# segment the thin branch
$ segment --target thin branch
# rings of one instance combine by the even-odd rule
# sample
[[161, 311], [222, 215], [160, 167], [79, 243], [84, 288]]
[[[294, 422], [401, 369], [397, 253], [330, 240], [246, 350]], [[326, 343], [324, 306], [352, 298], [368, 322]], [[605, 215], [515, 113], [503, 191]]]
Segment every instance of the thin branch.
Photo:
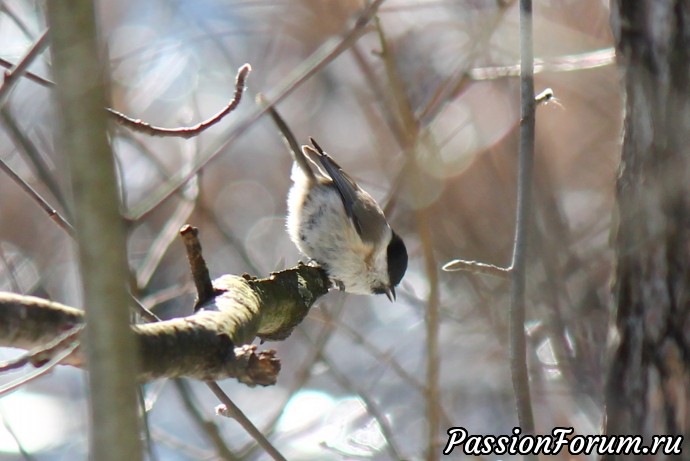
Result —
[[174, 453], [174, 456], [179, 458], [203, 461], [215, 461], [214, 455], [213, 451], [205, 447], [200, 447], [180, 438], [180, 435], [155, 426], [150, 429], [153, 437], [159, 445], [166, 446], [169, 450], [168, 452]]
[[[186, 248], [189, 262], [197, 292], [197, 300], [195, 304], [195, 311], [212, 299], [216, 292], [212, 284], [207, 266], [203, 257], [201, 246], [198, 236], [198, 229], [186, 224], [180, 231]], [[234, 418], [244, 429], [266, 452], [269, 456], [278, 461], [285, 459], [260, 431], [253, 424], [225, 393], [215, 381], [207, 381], [207, 386], [221, 402], [223, 405], [217, 413]]]
[[[614, 47], [610, 47], [578, 54], [564, 55], [547, 59], [549, 60], [538, 59], [534, 60], [533, 73], [554, 72], [570, 72], [580, 70], [593, 69], [614, 64], [616, 60]], [[480, 67], [469, 70], [468, 75], [474, 80], [491, 80], [503, 78], [512, 78], [521, 76], [521, 64], [504, 66]]]
[[[345, 51], [365, 32], [365, 28], [384, 0], [373, 0], [360, 13], [351, 29], [341, 36], [330, 39], [319, 48], [279, 84], [275, 88], [275, 90], [266, 95], [266, 100], [272, 105], [277, 104], [298, 88], [316, 73]], [[151, 193], [151, 199], [144, 203], [137, 212], [132, 215], [129, 219], [139, 219], [149, 214], [162, 203], [174, 194], [210, 162], [227, 149], [225, 148], [238, 138], [267, 111], [267, 107], [259, 107], [246, 118], [223, 134], [219, 136], [220, 142], [211, 148], [211, 152], [202, 158], [188, 171], [174, 178]]]
[[0, 2], [0, 13], [2, 13], [11, 19], [14, 23], [21, 31], [28, 40], [33, 40], [33, 35], [27, 25], [21, 18], [9, 5], [10, 2], [6, 1]]
[[[535, 104], [533, 73], [534, 58], [533, 53], [532, 0], [520, 0], [521, 98], [520, 142], [519, 147], [517, 205], [516, 228], [511, 273], [510, 334], [510, 355], [511, 373], [516, 402], [518, 421], [525, 435], [535, 434], [535, 427], [531, 401], [526, 352], [525, 327], [525, 301], [526, 279], [527, 245], [530, 231], [529, 226], [531, 218], [532, 186], [535, 128]], [[537, 459], [535, 455], [529, 455], [526, 459]]]
[[442, 270], [449, 272], [464, 271], [476, 274], [490, 275], [491, 276], [503, 279], [509, 279], [510, 277], [511, 269], [497, 266], [476, 261], [455, 259], [442, 266]]
[[162, 259], [167, 255], [172, 244], [177, 241], [181, 227], [186, 223], [196, 207], [196, 203], [188, 198], [182, 196], [180, 201], [176, 203], [175, 208], [168, 216], [164, 223], [151, 242], [141, 263], [135, 270], [136, 285], [140, 290], [144, 290], [149, 284], [154, 273], [160, 268]]
[[5, 268], [11, 289], [15, 292], [20, 292], [21, 290], [19, 281], [15, 272], [17, 266], [13, 260], [12, 255], [7, 255], [4, 249], [2, 244], [0, 244], [0, 259], [2, 263]]
[[59, 212], [49, 205], [47, 201], [27, 183], [16, 173], [0, 158], [0, 169], [4, 171], [10, 178], [34, 199], [39, 205], [57, 225], [67, 232], [71, 237], [75, 237], [75, 230], [71, 225]]
[[142, 419], [142, 424], [143, 440], [146, 452], [148, 455], [150, 461], [159, 461], [155, 448], [151, 428], [151, 417], [146, 405], [146, 399], [144, 386], [139, 386], [137, 390], [137, 395], [140, 418]]
[[[31, 72], [27, 71], [22, 74], [22, 76], [46, 88], [51, 88], [55, 86], [53, 82], [38, 75]], [[15, 64], [0, 57], [0, 67], [8, 69], [14, 68]]]
[[426, 331], [427, 362], [426, 367], [426, 401], [427, 431], [428, 443], [426, 459], [431, 461], [437, 459], [440, 448], [439, 436], [441, 415], [440, 356], [440, 292], [437, 262], [434, 256], [432, 235], [430, 225], [433, 220], [428, 208], [417, 211], [416, 215], [420, 239], [424, 253], [425, 270], [427, 275], [429, 290], [425, 317]]
[[157, 315], [144, 306], [144, 304], [140, 301], [129, 291], [130, 300], [133, 304], [136, 311], [142, 318], [148, 322], [157, 322], [161, 320]]
[[11, 68], [4, 73], [4, 79], [0, 87], [0, 107], [3, 106], [5, 98], [11, 89], [37, 57], [44, 51], [48, 43], [48, 30], [46, 30], [19, 61]]
[[348, 377], [346, 373], [341, 372], [332, 362], [322, 349], [319, 355], [321, 361], [328, 365], [330, 373], [338, 384], [347, 391], [353, 393], [359, 397], [366, 408], [368, 413], [376, 420], [386, 441], [386, 447], [389, 453], [391, 459], [398, 460], [406, 459], [401, 454], [396, 442], [395, 433], [385, 413], [374, 400], [365, 392], [356, 385], [356, 381]]
[[391, 353], [381, 350], [370, 341], [360, 332], [346, 323], [335, 318], [324, 309], [320, 309], [320, 313], [322, 314], [329, 324], [336, 326], [338, 331], [348, 336], [357, 344], [358, 344], [374, 358], [381, 363], [389, 366], [400, 379], [408, 384], [421, 394], [425, 393], [425, 386], [416, 379], [413, 375], [403, 368]]
[[[535, 74], [546, 72], [554, 73], [559, 72], [571, 72], [581, 70], [594, 69], [611, 65], [615, 63], [615, 51], [612, 47], [577, 54], [565, 55], [549, 58], [549, 60], [535, 59], [534, 70]], [[494, 80], [504, 78], [517, 78], [520, 74], [520, 64], [502, 66], [480, 67], [471, 68], [467, 73], [468, 77], [474, 80]], [[54, 87], [54, 83], [50, 80], [28, 71], [22, 74], [22, 76], [46, 88]], [[0, 66], [10, 70], [15, 64], [3, 58], [0, 58]]]
[[79, 323], [44, 346], [33, 350], [14, 359], [4, 362], [0, 362], [0, 372], [4, 372], [23, 367], [29, 364], [33, 364], [38, 367], [41, 366], [62, 349], [64, 349], [73, 342], [78, 342], [78, 338], [85, 326]]
[[[292, 382], [286, 391], [282, 403], [264, 426], [264, 433], [271, 434], [274, 430], [277, 423], [285, 410], [286, 406], [297, 392], [305, 386], [312, 374], [313, 367], [318, 363], [320, 355], [323, 351], [332, 335], [334, 324], [331, 322], [324, 322], [302, 361], [300, 366], [295, 369]], [[334, 308], [334, 312], [329, 317], [334, 319], [339, 318], [344, 306], [345, 297], [340, 297], [340, 299]], [[242, 453], [243, 459], [252, 459], [256, 447], [254, 444]], [[300, 325], [299, 329], [302, 334], [307, 336], [304, 327]], [[327, 307], [321, 304], [319, 311], [324, 312]]]
[[201, 245], [198, 236], [198, 229], [189, 225], [184, 225], [179, 232], [184, 242], [193, 279], [197, 292], [197, 298], [195, 310], [201, 305], [211, 300], [216, 293], [213, 287], [208, 269], [202, 254]]
[[173, 382], [185, 408], [192, 418], [194, 422], [206, 435], [210, 442], [216, 447], [216, 455], [221, 459], [228, 461], [234, 461], [240, 458], [232, 453], [222, 436], [222, 432], [216, 423], [206, 418], [198, 408], [199, 405], [194, 398], [193, 391], [191, 387], [187, 381], [183, 379], [175, 379]]
[[286, 459], [270, 442], [263, 434], [240, 409], [234, 403], [220, 387], [216, 382], [207, 382], [207, 386], [222, 403], [216, 410], [217, 414], [235, 419], [249, 435], [255, 439], [256, 441], [266, 452], [272, 458], [277, 461], [286, 461]]
[[235, 92], [232, 100], [228, 103], [226, 107], [210, 118], [193, 126], [188, 127], [168, 128], [154, 126], [141, 120], [132, 118], [111, 108], [106, 109], [111, 116], [120, 124], [133, 130], [153, 136], [181, 137], [187, 139], [198, 135], [207, 129], [221, 121], [224, 117], [236, 109], [240, 103], [245, 87], [245, 81], [251, 70], [251, 66], [247, 63], [240, 67], [237, 73], [235, 84]]
[[[72, 225], [56, 210], [37, 192], [0, 158], [0, 170], [2, 170], [34, 200], [48, 215], [51, 219], [71, 237], [74, 239], [76, 234]], [[130, 298], [138, 314], [148, 321], [156, 321], [160, 319], [149, 310], [130, 293]]]
[[[426, 460], [434, 460], [438, 458], [440, 439], [441, 402], [440, 381], [440, 294], [437, 264], [434, 254], [430, 223], [433, 222], [429, 214], [430, 209], [426, 208], [415, 211], [415, 219], [423, 253], [425, 271], [429, 287], [424, 318], [426, 329], [426, 386], [425, 390], [427, 447]], [[404, 137], [400, 142], [408, 156], [412, 157], [417, 149], [420, 136], [420, 123], [409, 101], [395, 63], [395, 57], [391, 52], [381, 22], [376, 18], [375, 24], [381, 49], [380, 56], [382, 57], [392, 96], [392, 101], [403, 128], [400, 132]], [[422, 187], [419, 174], [411, 175], [412, 187]]]
[[53, 368], [71, 355], [79, 346], [79, 342], [74, 341], [71, 345], [52, 356], [52, 358], [45, 364], [39, 368], [35, 369], [29, 373], [1, 386], [0, 389], [0, 397], [8, 394], [18, 389], [28, 383], [50, 372]]
[[66, 219], [70, 219], [68, 206], [59, 185], [46, 162], [36, 146], [26, 134], [20, 128], [11, 113], [8, 106], [0, 107], [0, 117], [7, 129], [8, 133], [13, 140], [17, 149], [23, 156], [29, 165], [33, 167], [36, 175], [48, 189], [66, 215]]

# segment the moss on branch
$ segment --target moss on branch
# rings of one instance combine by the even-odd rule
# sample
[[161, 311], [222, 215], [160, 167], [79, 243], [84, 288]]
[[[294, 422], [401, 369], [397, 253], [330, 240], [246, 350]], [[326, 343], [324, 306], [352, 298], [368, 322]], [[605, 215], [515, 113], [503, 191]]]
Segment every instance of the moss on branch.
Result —
[[[224, 275], [213, 282], [214, 296], [206, 302], [199, 305], [195, 313], [190, 316], [132, 326], [138, 342], [142, 361], [142, 380], [169, 377], [188, 377], [204, 380], [214, 380], [233, 377], [248, 385], [269, 385], [274, 383], [281, 366], [273, 351], [256, 352], [256, 347], [248, 345], [257, 337], [263, 340], [284, 340], [305, 317], [316, 300], [327, 292], [330, 283], [326, 275], [321, 269], [300, 264], [296, 267], [272, 274], [268, 278], [258, 279], [247, 276]], [[0, 346], [15, 347], [29, 350], [42, 347], [60, 334], [84, 321], [83, 311], [39, 298], [8, 293], [0, 293]], [[78, 348], [68, 362], [77, 365], [84, 363]]]

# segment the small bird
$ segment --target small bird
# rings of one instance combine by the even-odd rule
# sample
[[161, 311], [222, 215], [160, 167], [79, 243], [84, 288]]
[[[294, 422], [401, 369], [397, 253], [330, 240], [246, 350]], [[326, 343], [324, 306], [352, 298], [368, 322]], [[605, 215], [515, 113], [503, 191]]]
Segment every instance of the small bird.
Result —
[[407, 250], [401, 238], [391, 229], [381, 208], [374, 199], [355, 182], [311, 137], [311, 146], [305, 145], [298, 149], [295, 142], [290, 143], [294, 161], [291, 177], [293, 183], [288, 196], [287, 230], [291, 239], [302, 253], [320, 265], [340, 289], [355, 294], [385, 294], [392, 302], [395, 298], [395, 289], [405, 274], [408, 262]]

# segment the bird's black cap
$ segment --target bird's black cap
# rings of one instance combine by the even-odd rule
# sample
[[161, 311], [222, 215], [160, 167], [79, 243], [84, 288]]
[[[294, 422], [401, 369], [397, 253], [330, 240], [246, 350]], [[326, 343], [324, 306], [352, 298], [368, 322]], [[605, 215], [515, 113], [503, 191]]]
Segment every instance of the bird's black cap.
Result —
[[408, 263], [408, 254], [404, 243], [400, 237], [394, 232], [392, 232], [392, 238], [388, 245], [387, 251], [388, 274], [391, 287], [397, 286], [402, 279], [406, 271]]

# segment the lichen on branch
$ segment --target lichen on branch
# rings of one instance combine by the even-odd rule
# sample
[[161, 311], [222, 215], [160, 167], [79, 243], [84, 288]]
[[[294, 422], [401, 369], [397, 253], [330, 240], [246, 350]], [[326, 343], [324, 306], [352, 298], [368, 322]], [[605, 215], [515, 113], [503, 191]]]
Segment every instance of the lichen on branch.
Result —
[[[270, 385], [275, 383], [281, 365], [272, 350], [259, 352], [250, 343], [257, 337], [263, 340], [281, 340], [287, 338], [295, 327], [302, 321], [315, 301], [329, 290], [330, 282], [322, 269], [301, 264], [296, 267], [271, 274], [268, 278], [260, 279], [243, 276], [225, 275], [213, 281], [215, 295], [203, 304], [190, 316], [150, 323], [133, 325], [132, 329], [139, 344], [142, 366], [140, 378], [145, 381], [158, 378], [187, 377], [208, 381], [233, 377], [248, 385]], [[36, 297], [0, 292], [0, 346], [35, 350], [43, 347], [59, 335], [84, 322], [83, 311], [74, 308]], [[82, 350], [78, 348], [63, 363], [80, 367], [85, 363]]]

